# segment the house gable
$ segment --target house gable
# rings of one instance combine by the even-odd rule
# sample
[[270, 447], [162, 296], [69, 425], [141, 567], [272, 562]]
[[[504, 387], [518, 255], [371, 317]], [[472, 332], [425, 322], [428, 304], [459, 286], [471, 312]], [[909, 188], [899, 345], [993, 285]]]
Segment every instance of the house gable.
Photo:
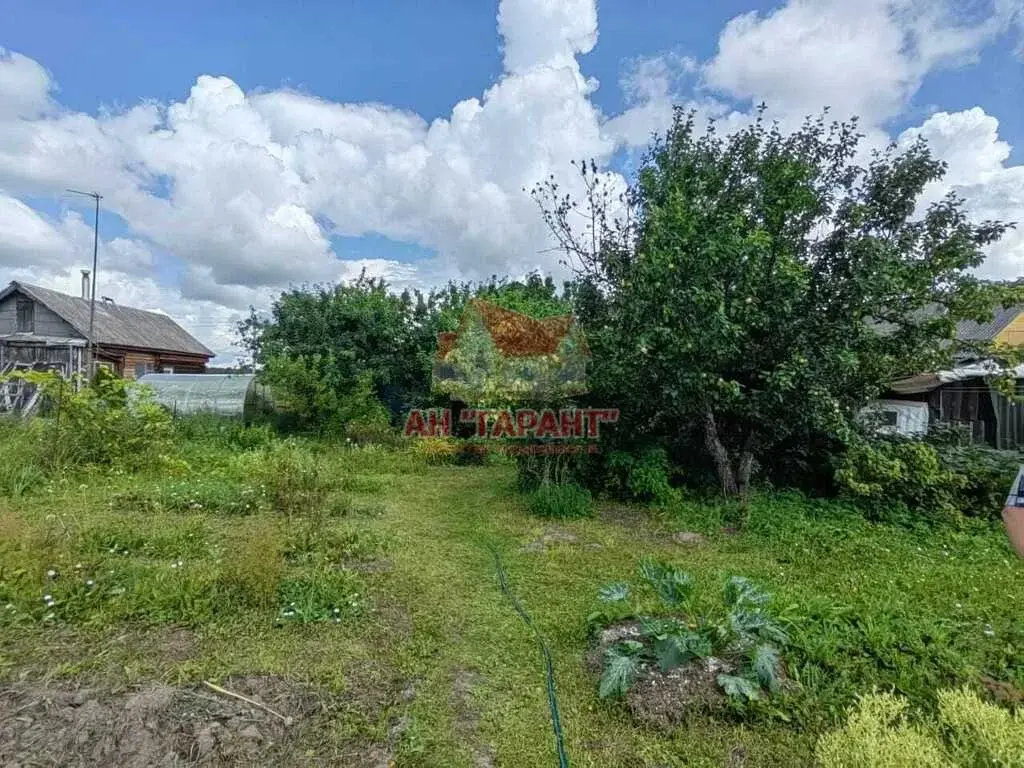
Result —
[[997, 343], [1015, 346], [1020, 346], [1024, 345], [1024, 308], [1017, 312], [1016, 316], [1005, 325], [995, 338]]
[[465, 402], [484, 403], [512, 399], [555, 399], [585, 392], [587, 359], [589, 355], [582, 333], [570, 315], [538, 319], [477, 299], [472, 299], [463, 313], [457, 333], [439, 333], [432, 383], [434, 390]]
[[32, 324], [31, 335], [38, 337], [65, 338], [84, 338], [73, 326], [43, 304], [19, 290], [13, 290], [0, 300], [0, 337], [13, 336], [24, 331], [18, 327], [18, 302], [32, 301]]

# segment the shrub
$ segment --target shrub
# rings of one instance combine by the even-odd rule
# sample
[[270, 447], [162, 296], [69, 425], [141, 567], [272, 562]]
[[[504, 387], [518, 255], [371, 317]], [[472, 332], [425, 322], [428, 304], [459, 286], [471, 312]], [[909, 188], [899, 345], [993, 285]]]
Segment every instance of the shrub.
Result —
[[850, 710], [846, 725], [820, 738], [815, 755], [822, 768], [902, 768], [908, 766], [964, 767], [982, 765], [1011, 767], [1021, 765], [1024, 754], [1024, 712], [1013, 715], [997, 706], [984, 702], [968, 689], [956, 691], [939, 691], [939, 719], [913, 723], [908, 717], [908, 702], [892, 694], [876, 693], [865, 696]]
[[[517, 470], [516, 482], [520, 491], [531, 492], [549, 484], [562, 485], [573, 483], [578, 474], [579, 467], [587, 462], [588, 456], [565, 453], [532, 453], [524, 451], [513, 454]], [[543, 445], [543, 443], [518, 443], [524, 447]]]
[[344, 425], [344, 433], [347, 438], [357, 443], [380, 443], [389, 444], [397, 440], [397, 432], [390, 426], [390, 413], [376, 395], [372, 377], [368, 372], [358, 378], [353, 390], [340, 399], [338, 415]]
[[1008, 490], [1021, 463], [1021, 456], [1013, 452], [997, 451], [984, 446], [941, 443], [938, 447], [922, 441], [899, 439], [870, 440], [852, 444], [839, 462], [836, 478], [843, 495], [854, 500], [875, 519], [907, 518], [911, 511], [924, 515], [925, 519], [955, 519], [961, 515], [997, 518]]
[[460, 449], [459, 441], [451, 438], [420, 438], [413, 441], [412, 446], [413, 453], [428, 464], [435, 465], [447, 465], [456, 463]]
[[888, 519], [906, 517], [909, 510], [917, 511], [931, 518], [951, 520], [959, 514], [960, 495], [965, 485], [965, 478], [943, 466], [936, 448], [920, 441], [894, 439], [890, 440], [859, 441], [851, 445], [840, 461], [836, 476], [842, 494], [854, 500], [874, 519]]
[[925, 729], [906, 721], [907, 702], [891, 694], [874, 694], [862, 698], [856, 708], [851, 711], [844, 727], [821, 738], [816, 749], [816, 757], [823, 768], [903, 768], [916, 765], [943, 768], [951, 765], [934, 736]]
[[958, 506], [963, 515], [998, 518], [1010, 488], [1024, 459], [1021, 454], [1011, 451], [1000, 451], [986, 446], [974, 444], [959, 446], [941, 446], [937, 449], [943, 466], [963, 477], [963, 484], [959, 492]]
[[938, 693], [940, 720], [952, 753], [959, 764], [966, 765], [1019, 766], [1024, 762], [1024, 711], [1019, 710], [1013, 715], [998, 706], [984, 702], [967, 688], [955, 691], [949, 690]]
[[457, 450], [454, 457], [454, 464], [461, 466], [479, 466], [488, 464], [501, 446], [495, 446], [495, 441], [485, 438], [474, 438], [459, 440]]
[[31, 372], [19, 374], [41, 389], [49, 417], [43, 422], [45, 433], [40, 432], [36, 445], [39, 457], [57, 469], [81, 469], [91, 466], [101, 466], [130, 471], [148, 468], [162, 460], [173, 449], [173, 427], [171, 415], [153, 400], [149, 388], [134, 382], [122, 380], [101, 367], [90, 384], [82, 386], [79, 380], [67, 381], [55, 372]]
[[531, 513], [539, 517], [554, 518], [574, 518], [587, 517], [592, 514], [592, 497], [588, 491], [575, 484], [543, 484], [529, 496], [528, 505]]
[[770, 596], [742, 577], [731, 577], [724, 587], [721, 613], [711, 616], [694, 616], [692, 608], [694, 584], [691, 576], [671, 565], [648, 559], [640, 565], [640, 574], [658, 597], [665, 614], [656, 616], [637, 614], [630, 605], [631, 589], [627, 583], [606, 584], [598, 594], [605, 608], [589, 617], [592, 628], [634, 617], [638, 618], [639, 636], [614, 644], [605, 650], [604, 669], [599, 686], [599, 697], [623, 696], [644, 669], [657, 665], [664, 672], [699, 659], [714, 657], [729, 663], [734, 672], [718, 675], [717, 682], [729, 698], [740, 704], [756, 699], [765, 692], [775, 693], [781, 686], [780, 650], [788, 644], [788, 636], [767, 608]]
[[672, 488], [669, 481], [670, 462], [664, 449], [656, 447], [643, 450], [637, 457], [622, 450], [610, 453], [606, 462], [607, 478], [607, 487], [612, 493], [621, 498], [647, 502], [668, 500], [672, 495]]

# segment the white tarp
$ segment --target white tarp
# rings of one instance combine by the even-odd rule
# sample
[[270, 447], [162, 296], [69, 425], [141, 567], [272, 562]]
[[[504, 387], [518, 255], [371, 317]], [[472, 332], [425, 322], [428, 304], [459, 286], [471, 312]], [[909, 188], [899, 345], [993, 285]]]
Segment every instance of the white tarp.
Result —
[[872, 402], [861, 411], [861, 419], [875, 427], [880, 434], [896, 434], [909, 437], [918, 437], [927, 434], [929, 423], [929, 412], [927, 403], [898, 400], [878, 400]]
[[[895, 392], [902, 394], [912, 394], [930, 391], [948, 383], [974, 378], [1000, 375], [1004, 374], [1004, 368], [991, 361], [981, 361], [950, 370], [928, 373], [902, 379], [891, 384], [891, 389]], [[1013, 368], [1009, 371], [1014, 377], [1020, 379], [1024, 378], [1024, 365]]]

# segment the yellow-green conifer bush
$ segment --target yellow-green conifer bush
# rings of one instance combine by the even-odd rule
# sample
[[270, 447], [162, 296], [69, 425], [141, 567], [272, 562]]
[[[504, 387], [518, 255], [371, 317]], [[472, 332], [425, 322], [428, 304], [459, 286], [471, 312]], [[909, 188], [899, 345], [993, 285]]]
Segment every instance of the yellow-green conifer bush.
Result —
[[1016, 768], [1024, 765], [1024, 712], [1013, 713], [982, 700], [967, 688], [959, 690], [939, 692], [939, 719], [923, 719], [916, 721], [911, 717], [906, 700], [889, 693], [876, 693], [864, 696], [850, 712], [844, 726], [822, 737], [817, 745], [816, 756], [822, 768], [972, 768], [976, 766], [997, 766], [1001, 768]]

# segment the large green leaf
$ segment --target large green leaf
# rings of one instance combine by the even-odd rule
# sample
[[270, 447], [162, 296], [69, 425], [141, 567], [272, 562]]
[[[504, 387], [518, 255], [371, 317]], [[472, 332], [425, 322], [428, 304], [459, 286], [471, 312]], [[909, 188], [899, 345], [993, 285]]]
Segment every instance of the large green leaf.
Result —
[[668, 564], [648, 558], [640, 565], [640, 573], [647, 580], [663, 602], [674, 607], [684, 604], [689, 598], [693, 590], [693, 579], [689, 574]]
[[659, 640], [671, 635], [685, 633], [689, 631], [687, 625], [679, 619], [675, 618], [641, 617], [639, 621], [642, 632], [645, 636]]
[[766, 604], [770, 596], [746, 578], [738, 576], [733, 576], [727, 582], [724, 595], [726, 603], [730, 606], [761, 606]]
[[763, 644], [756, 647], [752, 654], [752, 668], [761, 686], [773, 692], [778, 691], [780, 684], [779, 674], [780, 662], [778, 650], [771, 645]]
[[728, 617], [730, 627], [735, 639], [744, 647], [752, 645], [758, 640], [762, 640], [780, 645], [787, 645], [789, 640], [787, 633], [767, 614], [759, 610], [740, 609], [732, 609]]
[[731, 698], [743, 700], [747, 701], [756, 700], [759, 696], [757, 685], [747, 678], [725, 674], [720, 674], [717, 678], [717, 682], [722, 688], [726, 695]]
[[713, 649], [709, 640], [698, 633], [688, 632], [687, 633], [671, 635], [655, 642], [654, 647], [654, 654], [663, 672], [679, 666], [693, 659], [711, 655]]
[[605, 666], [599, 685], [599, 697], [603, 698], [624, 696], [635, 681], [637, 677], [640, 667], [639, 651], [643, 649], [641, 644], [632, 641], [625, 643], [618, 644], [607, 649], [605, 653]]
[[598, 593], [598, 599], [603, 602], [617, 602], [627, 600], [630, 594], [630, 588], [628, 584], [624, 582], [616, 582], [600, 587]]

